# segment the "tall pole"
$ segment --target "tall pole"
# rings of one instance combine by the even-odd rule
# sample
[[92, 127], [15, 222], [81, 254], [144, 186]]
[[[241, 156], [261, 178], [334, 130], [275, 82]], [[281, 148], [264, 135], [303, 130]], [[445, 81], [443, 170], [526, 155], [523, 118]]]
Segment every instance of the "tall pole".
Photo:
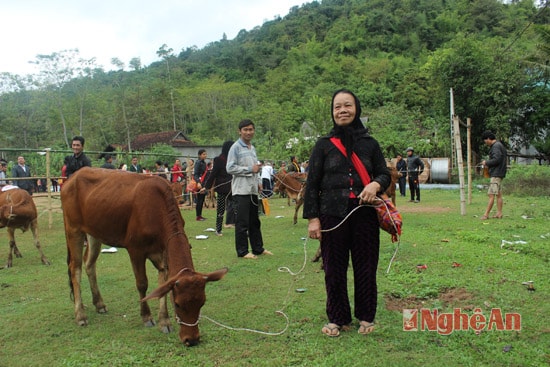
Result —
[[468, 117], [467, 120], [467, 156], [468, 178], [468, 204], [472, 204], [472, 158], [471, 137], [471, 129], [472, 125], [471, 122], [471, 118]]
[[464, 173], [462, 153], [462, 149], [460, 139], [460, 131], [459, 120], [458, 116], [453, 116], [453, 122], [455, 141], [457, 149], [456, 150], [457, 160], [457, 164], [459, 176], [460, 195], [461, 207], [461, 215], [466, 215], [464, 184]]
[[455, 160], [455, 143], [453, 129], [453, 120], [455, 115], [454, 106], [454, 97], [453, 90], [454, 89], [450, 88], [450, 129], [451, 151], [451, 166], [452, 168], [456, 167]]
[[52, 211], [53, 211], [52, 206], [52, 197], [50, 188], [51, 184], [50, 170], [51, 160], [51, 148], [47, 148], [45, 149], [46, 155], [46, 189], [48, 196], [48, 203], [49, 209], [48, 207], [49, 217], [49, 229], [51, 229], [53, 224]]

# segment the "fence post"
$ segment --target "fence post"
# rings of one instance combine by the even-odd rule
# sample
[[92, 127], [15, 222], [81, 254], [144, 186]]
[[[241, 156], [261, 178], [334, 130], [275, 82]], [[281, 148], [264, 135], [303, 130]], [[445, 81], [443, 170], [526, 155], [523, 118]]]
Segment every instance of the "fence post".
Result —
[[52, 210], [52, 196], [50, 188], [51, 184], [50, 170], [51, 160], [51, 148], [45, 148], [46, 156], [46, 190], [48, 197], [48, 201], [49, 223], [49, 229], [51, 229], [53, 224]]

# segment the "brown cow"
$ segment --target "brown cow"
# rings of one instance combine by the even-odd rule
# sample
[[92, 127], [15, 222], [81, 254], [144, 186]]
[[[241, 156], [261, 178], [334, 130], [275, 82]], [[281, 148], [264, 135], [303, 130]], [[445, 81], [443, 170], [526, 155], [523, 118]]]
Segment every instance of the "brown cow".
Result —
[[297, 224], [297, 218], [299, 209], [303, 204], [304, 199], [303, 195], [305, 191], [307, 175], [306, 173], [287, 173], [280, 171], [274, 175], [275, 183], [273, 191], [276, 193], [280, 193], [285, 192], [288, 200], [288, 204], [290, 207], [290, 199], [295, 199], [295, 213], [293, 219], [293, 224]]
[[12, 267], [13, 253], [18, 258], [23, 257], [17, 246], [15, 240], [15, 230], [19, 228], [24, 232], [30, 228], [33, 236], [35, 246], [40, 254], [42, 263], [46, 265], [51, 265], [43, 253], [38, 236], [38, 229], [37, 210], [34, 202], [31, 196], [26, 190], [15, 188], [0, 192], [0, 228], [7, 227], [10, 249], [6, 266], [8, 268]]
[[391, 182], [386, 191], [385, 192], [391, 200], [394, 205], [396, 205], [396, 185], [401, 174], [399, 173], [395, 167], [389, 164], [387, 166], [388, 170], [389, 169], [391, 176]]
[[185, 184], [184, 180], [179, 182], [170, 182], [170, 186], [172, 190], [174, 197], [179, 204], [183, 204], [184, 203], [183, 192], [184, 188], [185, 190]]
[[[94, 305], [99, 313], [107, 312], [97, 284], [96, 263], [102, 243], [127, 249], [132, 265], [141, 302], [141, 316], [145, 326], [153, 326], [154, 322], [147, 301], [152, 298], [160, 298], [159, 327], [164, 332], [171, 332], [165, 295], [170, 292], [175, 309], [176, 321], [180, 324], [179, 339], [188, 346], [196, 345], [200, 337], [198, 326], [201, 308], [205, 302], [205, 286], [207, 282], [220, 280], [228, 272], [226, 268], [207, 274], [195, 273], [191, 253], [191, 247], [184, 230], [184, 222], [170, 187], [165, 179], [119, 171], [83, 167], [64, 184], [61, 195], [68, 253], [67, 258], [71, 289], [74, 299], [76, 322], [84, 327], [88, 323], [81, 297], [81, 277], [83, 260], [89, 281]], [[146, 273], [146, 262], [148, 258], [158, 270], [159, 287], [147, 297], [148, 279]], [[88, 247], [83, 257], [85, 235], [89, 236]]]

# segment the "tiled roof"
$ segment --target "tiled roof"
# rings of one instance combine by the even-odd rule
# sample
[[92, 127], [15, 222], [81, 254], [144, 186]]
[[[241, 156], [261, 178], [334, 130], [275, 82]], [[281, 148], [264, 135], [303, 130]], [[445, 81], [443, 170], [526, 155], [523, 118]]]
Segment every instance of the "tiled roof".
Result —
[[132, 150], [136, 150], [141, 151], [146, 150], [150, 148], [155, 144], [163, 143], [169, 145], [173, 147], [196, 146], [196, 144], [191, 141], [180, 131], [163, 131], [165, 132], [160, 132], [138, 135], [132, 142]]

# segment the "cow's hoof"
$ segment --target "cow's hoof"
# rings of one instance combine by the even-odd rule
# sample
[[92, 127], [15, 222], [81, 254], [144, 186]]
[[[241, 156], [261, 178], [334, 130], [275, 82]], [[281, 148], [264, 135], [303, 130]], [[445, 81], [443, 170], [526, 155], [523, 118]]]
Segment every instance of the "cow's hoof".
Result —
[[51, 265], [51, 263], [46, 259], [42, 259], [42, 264], [45, 265]]
[[151, 319], [152, 320], [149, 320], [145, 322], [144, 323], [145, 326], [148, 327], [152, 327], [156, 325], [155, 321]]
[[106, 307], [101, 307], [97, 309], [97, 313], [104, 314], [108, 312]]
[[164, 326], [160, 328], [162, 332], [162, 333], [167, 334], [171, 333], [172, 332], [172, 328], [171, 325], [166, 325], [168, 326]]
[[78, 323], [79, 326], [87, 326], [88, 324], [88, 320], [86, 319], [82, 319], [84, 320], [79, 320]]

